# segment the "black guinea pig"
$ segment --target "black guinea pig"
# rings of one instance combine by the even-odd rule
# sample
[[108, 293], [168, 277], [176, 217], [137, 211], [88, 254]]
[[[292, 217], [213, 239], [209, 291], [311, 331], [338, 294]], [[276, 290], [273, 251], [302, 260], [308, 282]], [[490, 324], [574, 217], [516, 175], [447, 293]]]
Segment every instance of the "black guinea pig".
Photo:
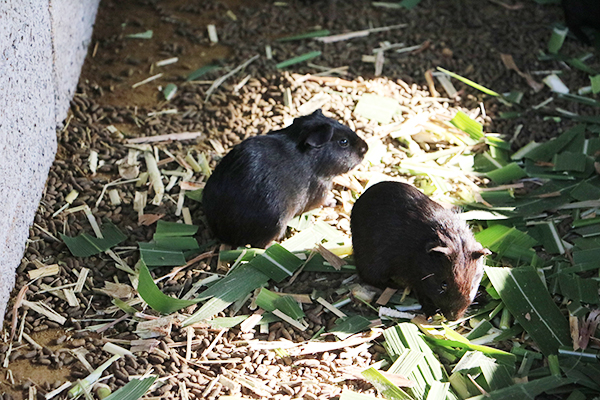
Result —
[[322, 114], [320, 109], [311, 114], [294, 119], [293, 124], [283, 129], [247, 139], [237, 145], [221, 160], [208, 180], [203, 191], [203, 204], [208, 224], [215, 236], [224, 243], [236, 246], [250, 245], [254, 247], [264, 247], [284, 234], [289, 220], [295, 216], [322, 205], [325, 201], [335, 176], [348, 172], [361, 162], [368, 148], [367, 144], [351, 129]]
[[482, 277], [484, 256], [491, 253], [477, 242], [468, 226], [452, 210], [447, 210], [410, 185], [398, 182], [387, 181], [376, 184], [365, 191], [356, 201], [351, 214], [351, 228], [355, 262], [359, 276], [367, 283], [379, 287], [392, 287], [409, 286], [415, 291], [425, 313], [430, 316], [440, 309], [446, 318], [452, 320], [460, 318], [473, 300]]
[[586, 44], [591, 44], [591, 40], [582, 28], [586, 27], [593, 28], [600, 32], [600, 0], [562, 0], [562, 5], [565, 15], [565, 20], [568, 27], [579, 40]]

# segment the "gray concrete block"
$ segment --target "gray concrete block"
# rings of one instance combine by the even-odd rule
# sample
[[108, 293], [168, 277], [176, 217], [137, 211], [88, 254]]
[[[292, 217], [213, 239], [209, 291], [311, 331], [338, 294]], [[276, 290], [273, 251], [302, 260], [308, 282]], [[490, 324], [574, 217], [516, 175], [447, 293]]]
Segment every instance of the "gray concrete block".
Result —
[[95, 20], [98, 5], [100, 0], [52, 0], [50, 4], [50, 12], [52, 24], [51, 28], [54, 47], [54, 67], [56, 87], [55, 95], [57, 124], [60, 125], [67, 115], [68, 109], [79, 79], [80, 72], [91, 40], [93, 24]]
[[0, 317], [3, 317], [10, 292], [14, 286], [15, 270], [22, 258], [31, 225], [44, 187], [48, 172], [56, 152], [56, 126], [65, 118], [70, 100], [75, 89], [92, 31], [98, 0], [74, 1], [64, 0], [37, 2], [17, 0], [6, 0], [0, 3]]

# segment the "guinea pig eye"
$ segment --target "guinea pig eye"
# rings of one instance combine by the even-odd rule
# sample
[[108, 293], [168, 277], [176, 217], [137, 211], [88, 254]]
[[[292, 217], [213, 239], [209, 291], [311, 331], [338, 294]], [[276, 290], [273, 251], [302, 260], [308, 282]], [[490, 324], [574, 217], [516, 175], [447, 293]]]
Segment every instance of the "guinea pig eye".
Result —
[[446, 292], [448, 285], [446, 282], [442, 282], [442, 283], [439, 289], [439, 294], [444, 294]]
[[349, 146], [349, 140], [347, 138], [343, 138], [338, 141], [338, 142], [340, 146], [344, 148]]

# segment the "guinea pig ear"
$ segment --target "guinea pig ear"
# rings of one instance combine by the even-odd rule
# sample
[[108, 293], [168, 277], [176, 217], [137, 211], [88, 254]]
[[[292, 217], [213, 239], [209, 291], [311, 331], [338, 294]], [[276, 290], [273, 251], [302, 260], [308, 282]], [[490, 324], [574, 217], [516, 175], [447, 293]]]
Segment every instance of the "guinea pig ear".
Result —
[[319, 116], [323, 116], [322, 110], [320, 108], [316, 110], [310, 115], [315, 117]]
[[480, 250], [473, 251], [471, 255], [472, 255], [473, 260], [476, 260], [484, 256], [492, 254], [493, 253], [489, 250], [490, 249], [484, 248]]
[[325, 144], [329, 142], [333, 136], [334, 130], [333, 126], [328, 124], [321, 124], [311, 129], [305, 137], [304, 142], [308, 146], [316, 148], [321, 147]]
[[443, 245], [438, 245], [438, 243], [432, 242], [428, 244], [426, 248], [428, 253], [431, 252], [438, 252], [448, 256], [451, 254], [451, 250], [449, 247], [441, 246]]

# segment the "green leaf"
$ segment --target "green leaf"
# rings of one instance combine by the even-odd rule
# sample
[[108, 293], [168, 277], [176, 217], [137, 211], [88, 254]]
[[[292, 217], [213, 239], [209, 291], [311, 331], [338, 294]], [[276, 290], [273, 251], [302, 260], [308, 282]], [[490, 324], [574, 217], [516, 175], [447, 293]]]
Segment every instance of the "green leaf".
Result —
[[566, 131], [556, 138], [541, 144], [527, 152], [523, 157], [536, 161], [550, 161], [552, 157], [567, 145], [578, 135], [585, 131], [585, 125], [581, 124]]
[[408, 10], [412, 9], [418, 5], [422, 0], [403, 0], [398, 4], [402, 7]]
[[147, 31], [139, 33], [125, 35], [126, 38], [135, 39], [151, 39], [153, 36], [153, 31], [151, 30], [147, 30]]
[[173, 98], [177, 91], [177, 86], [172, 83], [168, 83], [163, 89], [163, 94], [165, 98], [165, 100], [169, 101]]
[[385, 399], [392, 400], [408, 400], [413, 398], [397, 386], [391, 382], [377, 370], [372, 367], [365, 370], [361, 373], [365, 378], [369, 382], [381, 392]]
[[600, 75], [596, 75], [594, 76], [590, 76], [590, 80], [593, 94], [597, 94], [600, 93]]
[[[570, 192], [570, 196], [579, 201], [591, 200], [595, 200], [600, 198], [600, 188], [596, 185], [590, 183], [590, 181], [584, 181], [579, 184]], [[585, 221], [584, 219], [580, 221]]]
[[355, 333], [361, 332], [365, 330], [371, 325], [371, 321], [364, 317], [360, 315], [353, 315], [355, 316], [348, 317], [341, 319], [337, 319], [335, 322], [335, 326], [329, 332], [332, 333], [342, 340], [343, 340]]
[[258, 288], [265, 285], [268, 281], [269, 277], [251, 266], [251, 263], [241, 265], [232, 271], [225, 277], [197, 296], [202, 300], [209, 299], [199, 310], [183, 322], [184, 327], [210, 318], [216, 314], [224, 310], [233, 303], [245, 297], [253, 291]]
[[517, 399], [522, 400], [529, 399], [533, 400], [537, 396], [545, 392], [564, 385], [570, 384], [573, 381], [570, 379], [553, 376], [543, 378], [525, 383], [515, 385], [491, 392], [486, 395], [481, 395], [469, 398], [468, 400], [512, 400]]
[[552, 34], [548, 43], [548, 51], [553, 54], [557, 54], [562, 46], [564, 42], [566, 36], [568, 32], [568, 28], [564, 27], [554, 27]]
[[393, 98], [367, 93], [362, 95], [355, 108], [354, 112], [358, 115], [383, 124], [388, 124], [391, 120], [393, 115], [399, 110], [399, 102]]
[[507, 387], [512, 386], [514, 383], [511, 371], [510, 372], [507, 366], [498, 364], [492, 360], [487, 360], [480, 365], [481, 370], [491, 390], [494, 391]]
[[103, 238], [95, 238], [86, 233], [83, 233], [75, 237], [70, 237], [60, 233], [61, 238], [74, 256], [79, 257], [89, 257], [89, 256], [101, 253], [120, 243], [127, 238], [115, 225], [109, 222], [103, 224], [101, 231]]
[[471, 343], [465, 339], [466, 340], [450, 340], [427, 337], [426, 340], [434, 345], [449, 348], [455, 348], [479, 351], [485, 355], [495, 359], [503, 365], [511, 366], [516, 362], [516, 358], [513, 354], [491, 347]]
[[219, 260], [224, 262], [228, 262], [235, 261], [244, 253], [244, 254], [240, 261], [250, 261], [258, 255], [264, 253], [264, 249], [249, 248], [251, 249], [245, 249], [229, 250], [221, 251], [219, 254]]
[[526, 172], [514, 162], [492, 171], [488, 171], [486, 175], [496, 183], [498, 184], [502, 184], [523, 178], [527, 176]]
[[533, 260], [535, 256], [535, 252], [531, 247], [538, 243], [535, 239], [513, 227], [509, 227], [497, 224], [475, 234], [475, 239], [485, 247], [505, 257], [518, 260], [525, 260], [529, 261]]
[[[377, 400], [378, 398], [374, 396], [353, 392], [347, 389], [344, 389], [341, 394], [339, 398], [339, 400]], [[575, 399], [578, 400], [580, 399]]]
[[192, 237], [169, 237], [163, 236], [163, 237], [154, 238], [156, 247], [171, 250], [192, 250], [199, 249], [200, 247], [196, 239]]
[[585, 171], [586, 164], [586, 160], [587, 156], [584, 154], [564, 151], [554, 155], [552, 162], [554, 164], [553, 171], [576, 171], [581, 172]]
[[506, 306], [519, 323], [534, 340], [540, 349], [545, 355], [556, 354], [559, 347], [570, 343], [569, 323], [553, 301], [546, 287], [535, 270], [530, 268], [518, 268], [484, 267], [487, 275]]
[[197, 303], [201, 300], [198, 299], [192, 300], [184, 300], [171, 297], [164, 294], [157, 286], [154, 282], [145, 263], [141, 259], [138, 263], [139, 273], [139, 282], [137, 290], [140, 296], [151, 308], [164, 314], [168, 314]]
[[598, 292], [598, 282], [590, 279], [584, 279], [572, 274], [561, 273], [556, 276], [559, 283], [561, 293], [567, 298], [574, 301], [578, 301], [582, 303], [595, 304], [600, 304], [600, 298]]
[[247, 315], [240, 315], [242, 316], [228, 317], [221, 317], [212, 319], [209, 323], [213, 328], [224, 329], [230, 328], [234, 327], [242, 322], [249, 317]]
[[427, 393], [425, 400], [434, 400], [445, 399], [449, 391], [450, 386], [450, 382], [432, 382]]
[[140, 257], [148, 267], [165, 266], [178, 266], [185, 265], [186, 261], [183, 253], [179, 250], [168, 250], [158, 246], [153, 243], [147, 243], [137, 242], [140, 250]]
[[278, 309], [293, 319], [298, 320], [304, 317], [305, 315], [299, 305], [297, 300], [290, 296], [284, 295], [275, 300], [274, 304], [276, 309]]
[[438, 70], [443, 72], [456, 79], [486, 94], [493, 96], [501, 96], [496, 92], [491, 90], [468, 79], [454, 73], [450, 71], [444, 69], [440, 67], [437, 67]]
[[185, 192], [185, 196], [193, 200], [198, 202], [202, 202], [202, 197], [203, 189], [201, 188], [202, 189], [198, 189], [191, 191], [187, 191]]
[[485, 335], [493, 326], [488, 320], [484, 319], [483, 319], [472, 329], [466, 337], [469, 341], [470, 340], [476, 339]]
[[196, 225], [191, 225], [179, 223], [163, 221], [164, 220], [158, 220], [156, 231], [153, 237], [155, 239], [165, 237], [176, 237], [196, 235], [199, 227]]
[[[404, 356], [402, 360], [393, 364], [389, 371], [393, 373], [407, 372], [410, 368], [411, 372], [405, 376], [417, 384], [409, 389], [411, 394], [416, 398], [423, 398], [429, 386], [433, 382], [442, 380], [445, 376], [443, 368], [430, 347], [419, 332], [417, 326], [411, 323], [402, 323], [387, 329], [383, 332], [385, 340], [384, 346], [392, 358]], [[403, 355], [408, 350], [420, 353], [421, 357], [414, 353], [407, 355]], [[417, 367], [413, 368], [416, 361]]]
[[450, 122], [452, 124], [459, 129], [469, 134], [472, 139], [479, 141], [484, 137], [483, 130], [483, 126], [478, 122], [470, 118], [467, 114], [462, 111], [458, 111]]
[[116, 391], [103, 400], [135, 400], [139, 399], [145, 395], [157, 378], [158, 377], [152, 375], [142, 379], [132, 378], [127, 384]]
[[280, 245], [276, 243], [268, 248], [264, 253], [255, 258], [251, 262], [252, 266], [265, 274], [275, 281], [280, 282], [284, 279], [292, 276], [293, 274], [304, 262]]
[[316, 30], [318, 31], [313, 31], [300, 34], [292, 36], [285, 37], [277, 39], [277, 41], [282, 42], [299, 40], [303, 39], [320, 37], [327, 36], [330, 34], [330, 30]]
[[190, 81], [195, 80], [199, 78], [205, 74], [214, 70], [221, 68], [220, 66], [216, 65], [212, 64], [214, 65], [206, 65], [192, 72], [186, 79], [186, 81]]
[[289, 66], [297, 64], [314, 58], [318, 57], [323, 53], [320, 51], [314, 51], [301, 55], [276, 64], [276, 68], [279, 69], [285, 68]]
[[277, 308], [275, 304], [276, 300], [282, 296], [279, 294], [264, 288], [263, 287], [257, 296], [255, 301], [257, 306], [269, 312], [273, 311]]
[[557, 97], [565, 100], [572, 101], [591, 106], [596, 107], [600, 107], [600, 101], [584, 96], [566, 93], [557, 93]]

